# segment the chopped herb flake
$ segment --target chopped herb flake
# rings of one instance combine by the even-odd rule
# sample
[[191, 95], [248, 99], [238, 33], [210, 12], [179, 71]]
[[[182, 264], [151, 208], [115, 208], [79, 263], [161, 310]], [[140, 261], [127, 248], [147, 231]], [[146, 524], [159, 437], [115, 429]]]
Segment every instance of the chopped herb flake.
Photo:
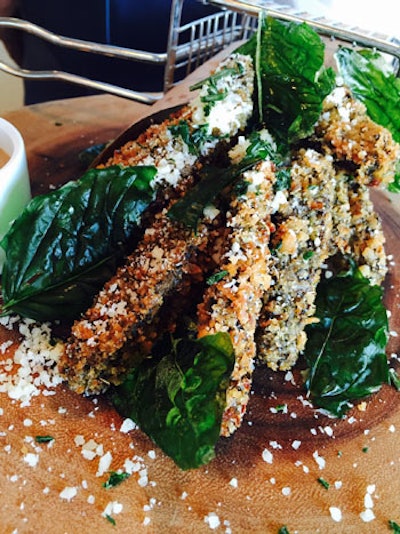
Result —
[[314, 254], [314, 251], [310, 250], [306, 251], [303, 255], [303, 259], [305, 260], [309, 260]]
[[188, 147], [190, 154], [197, 155], [201, 153], [202, 146], [206, 143], [211, 141], [215, 139], [213, 135], [208, 133], [208, 125], [204, 124], [192, 131], [189, 126], [188, 122], [186, 120], [182, 120], [177, 124], [169, 126], [170, 133], [175, 137], [180, 136], [184, 142]]
[[396, 391], [400, 391], [400, 377], [396, 370], [393, 368], [389, 368], [389, 375], [390, 383], [398, 390]]
[[289, 531], [286, 526], [283, 526], [279, 529], [278, 534], [290, 534]]
[[115, 519], [111, 516], [107, 514], [105, 517], [106, 517], [107, 521], [109, 521], [114, 527], [116, 524], [116, 523]]
[[320, 484], [326, 489], [329, 489], [330, 485], [331, 484], [324, 479], [325, 478], [320, 477], [317, 479]]
[[228, 273], [228, 271], [226, 270], [222, 270], [222, 271], [215, 273], [209, 277], [208, 277], [207, 281], [207, 285], [212, 285], [218, 282], [224, 278]]
[[291, 176], [290, 169], [284, 168], [280, 168], [282, 169], [277, 169], [276, 174], [276, 180], [273, 186], [275, 192], [289, 189], [291, 184]]
[[110, 474], [109, 479], [105, 482], [103, 483], [103, 487], [107, 489], [117, 486], [122, 483], [125, 479], [129, 478], [129, 473], [124, 472], [120, 473], [112, 471]]
[[202, 97], [201, 96], [201, 101], [207, 103], [212, 103], [225, 99], [228, 93], [227, 90], [221, 91], [219, 90], [215, 87], [210, 87], [211, 90], [210, 90], [209, 94]]
[[215, 86], [216, 81], [226, 76], [231, 75], [238, 75], [243, 73], [243, 67], [239, 64], [237, 64], [236, 68], [225, 68], [215, 73], [209, 77], [198, 82], [190, 87], [190, 91], [193, 91], [199, 89], [206, 84]]
[[35, 437], [35, 441], [38, 443], [48, 443], [54, 440], [55, 438], [49, 435], [44, 435], [42, 436], [37, 436]]
[[276, 256], [277, 254], [277, 253], [282, 246], [282, 241], [279, 241], [279, 242], [275, 244], [270, 246], [271, 255]]
[[234, 192], [236, 196], [246, 195], [250, 182], [247, 181], [243, 179], [241, 179], [235, 184], [234, 185]]
[[388, 525], [389, 523], [389, 529], [390, 527], [395, 534], [400, 534], [400, 525], [394, 521], [393, 520], [389, 520]]

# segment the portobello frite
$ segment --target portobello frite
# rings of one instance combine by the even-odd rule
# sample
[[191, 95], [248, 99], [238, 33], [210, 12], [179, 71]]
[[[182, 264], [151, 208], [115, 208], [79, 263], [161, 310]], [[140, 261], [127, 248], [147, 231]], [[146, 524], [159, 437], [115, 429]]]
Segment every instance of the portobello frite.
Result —
[[[231, 435], [240, 425], [246, 411], [255, 365], [265, 365], [275, 370], [288, 370], [304, 353], [308, 368], [306, 384], [316, 405], [341, 417], [356, 399], [375, 391], [390, 378], [385, 351], [388, 327], [381, 286], [387, 270], [383, 231], [368, 194], [371, 186], [398, 187], [400, 124], [398, 106], [388, 119], [384, 107], [400, 95], [395, 76], [378, 70], [376, 55], [344, 49], [337, 54], [341, 79], [324, 66], [324, 46], [318, 35], [305, 24], [283, 23], [266, 17], [255, 36], [220, 63], [214, 74], [193, 88], [199, 91], [192, 101], [120, 148], [99, 168], [88, 172], [80, 181], [33, 200], [2, 242], [7, 254], [2, 281], [3, 313], [19, 313], [39, 320], [75, 318], [58, 367], [63, 377], [77, 393], [96, 394], [107, 392], [121, 414], [131, 417], [182, 469], [194, 468], [211, 460], [218, 437]], [[35, 254], [23, 263], [18, 257], [18, 245], [29, 221], [32, 230], [27, 250], [43, 250], [47, 269]], [[379, 72], [380, 87], [368, 86], [355, 73], [361, 64], [363, 72]], [[335, 336], [351, 325], [355, 343], [338, 348]], [[390, 94], [380, 115], [376, 93]], [[76, 218], [59, 217], [76, 209]], [[79, 202], [70, 205], [78, 188]], [[124, 186], [110, 194], [116, 182]]]

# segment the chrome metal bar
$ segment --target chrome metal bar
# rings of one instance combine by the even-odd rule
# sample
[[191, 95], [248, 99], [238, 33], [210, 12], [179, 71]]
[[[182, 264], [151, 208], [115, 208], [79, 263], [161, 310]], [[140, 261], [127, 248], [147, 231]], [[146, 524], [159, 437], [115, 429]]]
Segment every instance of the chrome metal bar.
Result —
[[164, 90], [166, 91], [173, 86], [174, 80], [174, 72], [177, 59], [177, 47], [179, 39], [179, 30], [181, 19], [183, 4], [184, 0], [172, 0], [170, 16], [168, 39], [167, 47], [168, 53], [167, 55], [164, 73]]
[[110, 45], [62, 36], [49, 31], [40, 26], [21, 19], [10, 17], [0, 17], [0, 27], [25, 31], [53, 44], [58, 46], [77, 50], [79, 51], [92, 53], [125, 59], [158, 64], [164, 64], [167, 57], [167, 52], [160, 53], [156, 53]]
[[118, 96], [135, 100], [147, 104], [152, 104], [163, 96], [164, 93], [155, 93], [153, 94], [143, 93], [127, 89], [104, 82], [93, 80], [77, 75], [56, 70], [46, 71], [33, 71], [12, 66], [7, 63], [0, 61], [0, 70], [12, 75], [23, 78], [34, 80], [58, 80], [83, 86]]
[[[58, 35], [30, 22], [17, 18], [0, 17], [0, 28], [4, 28], [25, 31], [57, 46], [76, 50], [82, 52], [91, 53], [146, 63], [165, 64], [167, 59], [167, 52], [156, 53], [93, 42]], [[0, 70], [17, 77], [33, 80], [56, 80], [87, 87], [100, 91], [131, 99], [148, 104], [152, 104], [163, 96], [163, 93], [145, 93], [121, 87], [102, 81], [94, 80], [74, 74], [56, 70], [43, 70], [33, 71], [10, 64], [4, 61], [0, 61]]]

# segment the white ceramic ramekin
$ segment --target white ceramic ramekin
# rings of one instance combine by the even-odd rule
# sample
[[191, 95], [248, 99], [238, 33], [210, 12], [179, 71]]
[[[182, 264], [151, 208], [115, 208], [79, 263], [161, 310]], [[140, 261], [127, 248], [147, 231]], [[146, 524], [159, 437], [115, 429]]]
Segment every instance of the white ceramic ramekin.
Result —
[[[8, 231], [12, 222], [22, 211], [31, 198], [31, 193], [25, 147], [23, 139], [19, 131], [9, 122], [0, 117], [0, 147], [8, 154], [9, 159], [4, 166], [0, 168], [0, 241]], [[5, 258], [4, 250], [0, 246], [0, 273], [1, 273]]]

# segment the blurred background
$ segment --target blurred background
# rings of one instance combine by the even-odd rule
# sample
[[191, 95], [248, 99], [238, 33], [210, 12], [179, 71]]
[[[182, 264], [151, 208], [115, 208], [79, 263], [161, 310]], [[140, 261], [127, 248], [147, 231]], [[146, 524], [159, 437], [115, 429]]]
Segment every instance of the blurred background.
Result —
[[[354, 25], [364, 29], [377, 31], [400, 39], [400, 33], [397, 15], [394, 11], [396, 2], [392, 0], [380, 0], [378, 4], [375, 0], [287, 0], [279, 3], [292, 6], [297, 9], [305, 11], [313, 15], [320, 15], [332, 20], [342, 22], [349, 25]], [[21, 79], [4, 73], [0, 70], [0, 115], [23, 106], [24, 94], [23, 83]], [[12, 63], [2, 42], [0, 40], [0, 60], [5, 60]]]
[[[0, 116], [7, 111], [19, 108], [23, 103], [23, 83], [21, 79], [12, 76], [0, 71]], [[5, 60], [9, 63], [13, 63], [12, 62], [8, 55], [2, 42], [0, 40], [0, 60]]]

